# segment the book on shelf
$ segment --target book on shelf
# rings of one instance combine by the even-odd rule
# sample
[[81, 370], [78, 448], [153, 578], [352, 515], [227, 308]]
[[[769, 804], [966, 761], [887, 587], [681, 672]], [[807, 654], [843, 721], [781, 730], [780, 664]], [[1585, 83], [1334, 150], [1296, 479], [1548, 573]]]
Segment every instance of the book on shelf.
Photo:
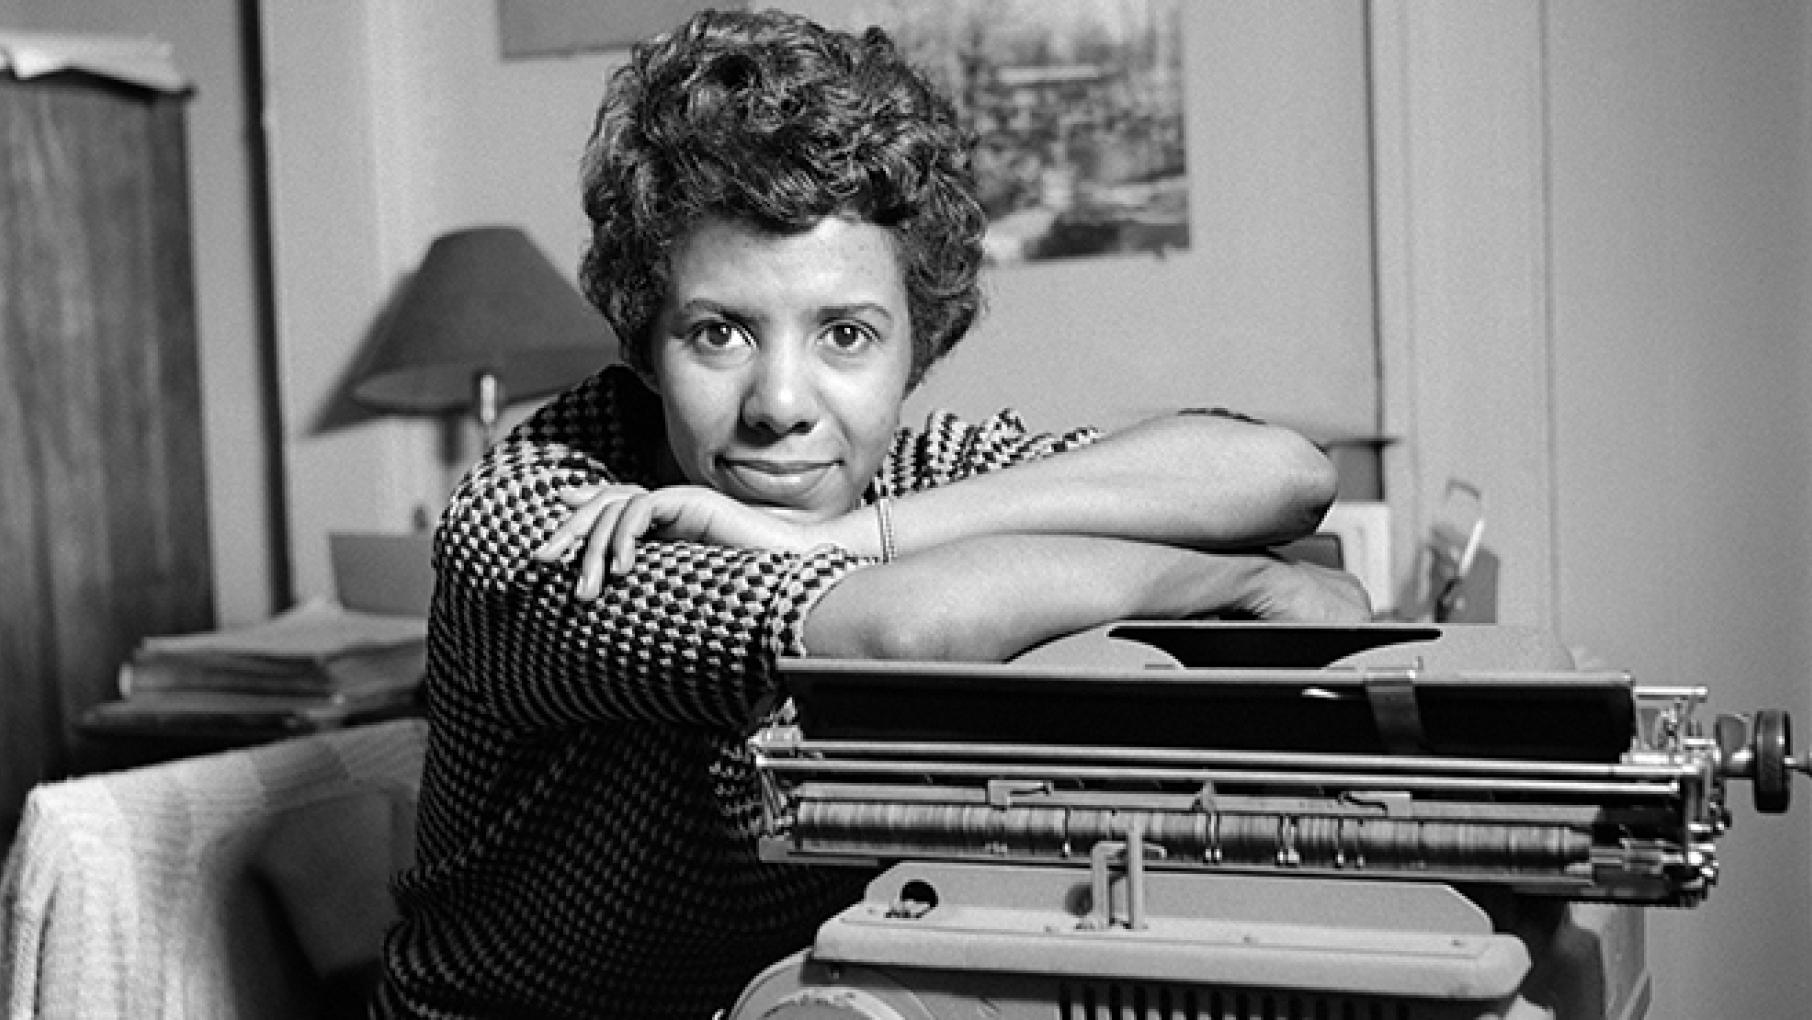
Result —
[[333, 698], [343, 702], [381, 700], [415, 688], [426, 666], [426, 621], [418, 617], [390, 616], [349, 611], [329, 602], [309, 602], [262, 623], [234, 629], [146, 638], [119, 668], [118, 688], [123, 699], [136, 700], [162, 695], [231, 694], [269, 698]]
[[152, 691], [90, 707], [83, 715], [82, 724], [90, 732], [234, 733], [279, 735], [337, 728], [353, 720], [366, 721], [415, 713], [417, 686], [398, 685], [386, 690], [380, 689], [358, 693], [312, 694], [254, 693], [202, 690]]

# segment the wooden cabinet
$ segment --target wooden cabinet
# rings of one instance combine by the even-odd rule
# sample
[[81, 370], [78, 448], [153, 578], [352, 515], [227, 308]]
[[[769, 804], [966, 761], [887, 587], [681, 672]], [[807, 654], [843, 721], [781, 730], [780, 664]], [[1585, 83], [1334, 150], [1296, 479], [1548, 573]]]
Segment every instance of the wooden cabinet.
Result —
[[35, 782], [64, 775], [71, 766], [75, 724], [85, 708], [114, 694], [117, 663], [144, 634], [208, 629], [214, 622], [207, 516], [182, 97], [73, 73], [21, 81], [0, 70], [0, 841], [11, 839], [25, 793]]

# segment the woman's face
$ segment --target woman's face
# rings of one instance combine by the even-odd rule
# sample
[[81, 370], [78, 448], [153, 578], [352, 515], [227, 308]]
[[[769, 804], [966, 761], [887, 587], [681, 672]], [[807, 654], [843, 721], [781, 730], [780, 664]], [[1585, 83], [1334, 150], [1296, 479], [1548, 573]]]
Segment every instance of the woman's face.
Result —
[[866, 222], [830, 217], [803, 234], [774, 234], [735, 220], [706, 219], [682, 241], [671, 256], [670, 283], [651, 345], [653, 380], [663, 399], [671, 466], [685, 480], [718, 490], [745, 503], [790, 511], [807, 520], [831, 519], [857, 506], [897, 430], [912, 362], [911, 325], [902, 273], [888, 231]]

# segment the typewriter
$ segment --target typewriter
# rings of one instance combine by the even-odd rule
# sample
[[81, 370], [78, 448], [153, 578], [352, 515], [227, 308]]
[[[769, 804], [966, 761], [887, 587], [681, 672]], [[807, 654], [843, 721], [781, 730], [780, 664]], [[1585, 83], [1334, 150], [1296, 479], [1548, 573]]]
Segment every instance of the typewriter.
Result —
[[766, 860], [875, 869], [864, 898], [822, 925], [812, 947], [774, 964], [744, 989], [730, 1020], [1481, 1020], [1636, 1020], [1649, 1006], [1641, 908], [1693, 906], [1718, 880], [1717, 840], [1729, 825], [1736, 780], [1762, 813], [1787, 809], [1791, 774], [1810, 770], [1791, 750], [1788, 716], [1774, 710], [1702, 720], [1706, 689], [1639, 685], [1627, 672], [1583, 670], [1543, 631], [1484, 625], [1376, 624], [1345, 628], [1134, 620], [1055, 642], [1004, 665], [795, 659], [782, 662], [797, 714], [751, 739], [765, 802], [761, 850]]

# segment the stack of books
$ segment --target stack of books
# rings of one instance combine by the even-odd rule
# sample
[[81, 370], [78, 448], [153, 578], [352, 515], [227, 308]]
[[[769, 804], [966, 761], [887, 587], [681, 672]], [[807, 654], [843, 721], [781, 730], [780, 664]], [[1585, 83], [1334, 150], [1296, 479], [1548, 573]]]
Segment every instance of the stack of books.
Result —
[[351, 721], [405, 714], [413, 709], [425, 666], [426, 621], [420, 617], [380, 615], [349, 610], [328, 602], [309, 602], [263, 623], [243, 628], [147, 638], [119, 668], [119, 700], [98, 705], [84, 716], [84, 726], [92, 730], [200, 732], [301, 732], [335, 728]]

